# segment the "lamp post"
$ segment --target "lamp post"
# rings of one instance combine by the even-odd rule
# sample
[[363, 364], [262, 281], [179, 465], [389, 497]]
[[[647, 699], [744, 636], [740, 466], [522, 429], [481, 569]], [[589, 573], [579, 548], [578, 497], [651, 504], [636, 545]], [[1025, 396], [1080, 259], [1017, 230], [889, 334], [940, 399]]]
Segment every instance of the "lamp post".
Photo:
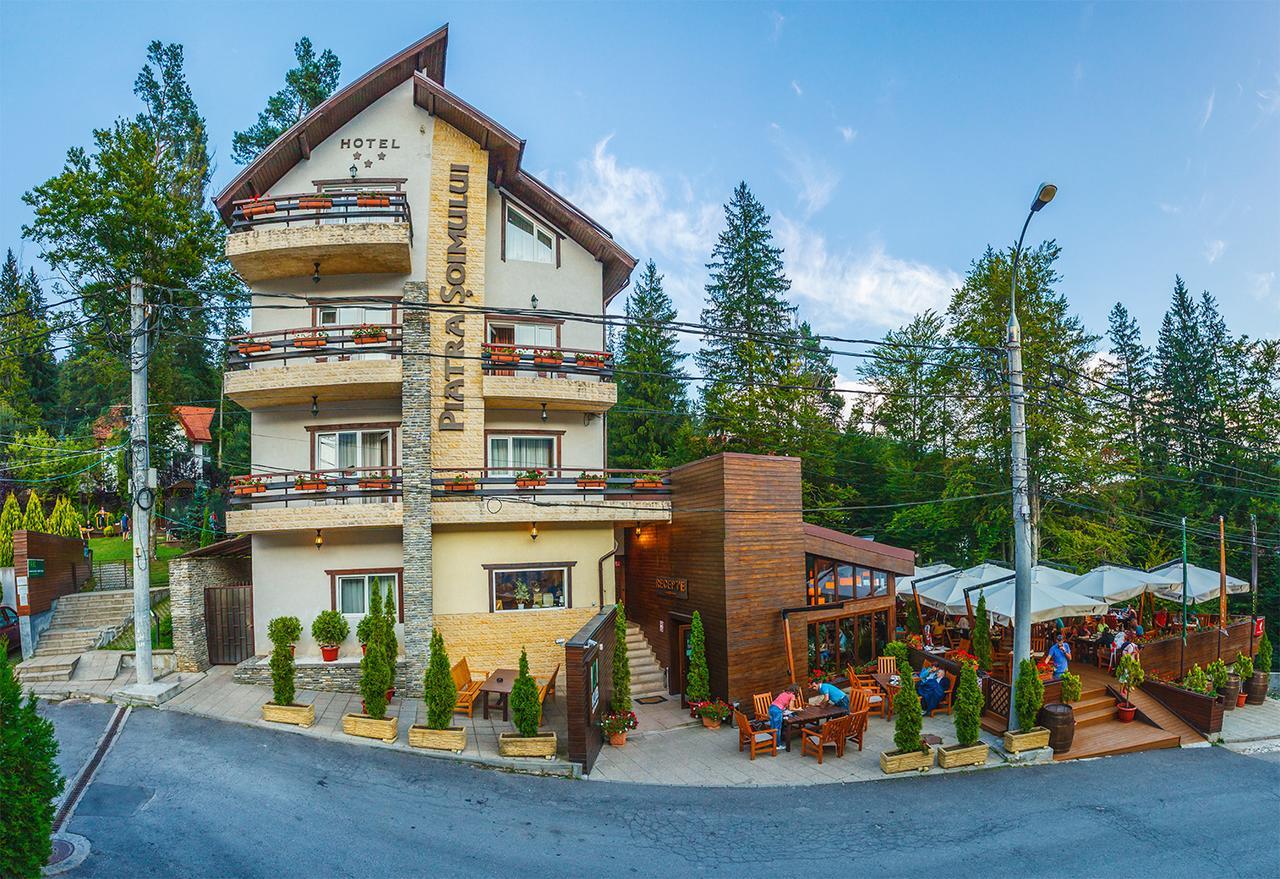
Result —
[[1030, 656], [1030, 631], [1032, 559], [1029, 496], [1029, 478], [1026, 439], [1025, 404], [1020, 327], [1016, 312], [1016, 297], [1018, 265], [1025, 235], [1032, 217], [1055, 197], [1057, 188], [1052, 183], [1042, 183], [1031, 205], [1016, 246], [1012, 262], [1010, 299], [1011, 311], [1008, 326], [1007, 346], [1009, 362], [1011, 421], [1011, 460], [1013, 513], [1015, 537], [1015, 584], [1013, 665], [1011, 669], [1011, 696], [1009, 710], [1009, 730], [1017, 730], [1016, 697], [1017, 672], [1021, 662]]

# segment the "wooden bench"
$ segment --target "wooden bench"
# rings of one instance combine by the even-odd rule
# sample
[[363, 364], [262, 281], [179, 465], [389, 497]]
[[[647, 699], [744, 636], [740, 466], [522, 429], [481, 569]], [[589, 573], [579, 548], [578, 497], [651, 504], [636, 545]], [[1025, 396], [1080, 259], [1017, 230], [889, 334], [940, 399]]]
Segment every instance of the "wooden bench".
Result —
[[481, 675], [481, 680], [474, 680], [468, 665], [467, 659], [464, 657], [451, 668], [452, 679], [457, 690], [457, 701], [454, 708], [455, 713], [464, 712], [468, 717], [472, 716], [477, 699], [481, 696], [480, 689], [487, 675]]
[[538, 690], [539, 714], [539, 725], [543, 725], [543, 714], [542, 710], [545, 702], [548, 697], [554, 697], [556, 690], [556, 683], [558, 676], [560, 666], [558, 663], [546, 683], [539, 685]]

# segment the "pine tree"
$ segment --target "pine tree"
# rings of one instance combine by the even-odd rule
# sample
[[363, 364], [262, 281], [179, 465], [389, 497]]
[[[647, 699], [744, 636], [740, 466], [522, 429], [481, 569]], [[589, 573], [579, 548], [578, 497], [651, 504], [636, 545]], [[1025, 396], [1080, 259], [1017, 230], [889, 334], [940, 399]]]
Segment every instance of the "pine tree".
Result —
[[32, 489], [28, 495], [26, 507], [21, 527], [27, 531], [46, 532], [48, 527], [43, 505], [36, 491]]
[[971, 637], [971, 645], [980, 669], [990, 672], [992, 665], [992, 647], [990, 637], [989, 617], [984, 592], [980, 591], [978, 604], [975, 613], [973, 631]]
[[0, 511], [0, 567], [8, 567], [13, 565], [14, 555], [14, 545], [13, 536], [15, 531], [22, 529], [23, 513], [15, 493], [10, 492], [6, 498], [3, 507]]
[[1117, 303], [1110, 312], [1108, 334], [1111, 362], [1103, 375], [1106, 383], [1111, 386], [1104, 393], [1106, 419], [1110, 425], [1109, 432], [1114, 439], [1114, 452], [1111, 456], [1116, 464], [1132, 472], [1142, 468], [1144, 459], [1144, 436], [1148, 428], [1148, 399], [1151, 388], [1151, 355], [1146, 346], [1142, 344], [1140, 327], [1122, 303]]
[[10, 435], [26, 431], [43, 423], [52, 413], [56, 390], [56, 368], [50, 339], [58, 324], [49, 321], [41, 286], [33, 271], [28, 271], [24, 278], [14, 253], [9, 249], [0, 268], [0, 337], [5, 354], [0, 360], [0, 432]]
[[530, 674], [526, 649], [522, 648], [518, 668], [518, 675], [512, 686], [509, 701], [513, 723], [522, 737], [536, 737], [541, 717], [541, 708], [538, 702], [537, 687], [536, 683]]
[[676, 317], [675, 308], [662, 286], [663, 276], [657, 273], [655, 262], [649, 260], [626, 301], [626, 324], [615, 340], [615, 363], [618, 404], [611, 410], [608, 423], [610, 466], [631, 469], [663, 469], [682, 462], [681, 442], [688, 429], [689, 413], [682, 362], [687, 356], [678, 350], [677, 334], [670, 326]]
[[336, 88], [340, 77], [341, 64], [335, 53], [327, 49], [317, 56], [309, 38], [304, 36], [295, 44], [294, 53], [298, 64], [285, 74], [285, 87], [270, 97], [264, 110], [259, 113], [257, 121], [248, 130], [236, 132], [233, 137], [232, 159], [239, 164], [248, 164], [290, 127], [299, 121], [332, 94]]
[[1171, 304], [1163, 319], [1156, 350], [1156, 396], [1159, 402], [1159, 428], [1163, 444], [1172, 454], [1174, 460], [1188, 470], [1194, 469], [1204, 458], [1203, 444], [1200, 439], [1202, 413], [1209, 411], [1212, 405], [1207, 376], [1208, 370], [1206, 344], [1201, 332], [1200, 316], [1195, 302], [1181, 278], [1176, 276]]
[[710, 685], [705, 646], [705, 633], [700, 613], [696, 610], [692, 616], [689, 636], [690, 652], [685, 693], [686, 700], [691, 703], [704, 702], [710, 700]]
[[435, 730], [443, 730], [451, 727], [457, 698], [457, 688], [453, 679], [449, 659], [441, 632], [438, 628], [433, 629], [429, 650], [430, 654], [427, 668], [424, 675], [424, 699], [427, 709], [427, 728]]
[[612, 690], [610, 706], [612, 711], [616, 713], [631, 711], [630, 671], [627, 642], [627, 631], [625, 611], [623, 604], [619, 602], [616, 606], [615, 631], [615, 642], [611, 668]]

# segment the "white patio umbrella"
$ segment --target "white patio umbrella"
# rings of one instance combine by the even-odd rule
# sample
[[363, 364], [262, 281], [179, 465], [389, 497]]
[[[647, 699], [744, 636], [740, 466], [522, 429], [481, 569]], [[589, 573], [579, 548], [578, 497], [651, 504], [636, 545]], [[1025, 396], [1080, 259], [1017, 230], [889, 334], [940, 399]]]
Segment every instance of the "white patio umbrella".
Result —
[[896, 584], [896, 592], [901, 595], [910, 592], [913, 584], [939, 574], [957, 570], [954, 566], [944, 563], [940, 563], [915, 568], [915, 572], [913, 576], [899, 579]]
[[944, 611], [957, 602], [964, 604], [964, 589], [970, 586], [994, 581], [1013, 575], [1015, 571], [990, 563], [983, 563], [967, 569], [955, 571], [917, 583], [916, 588], [921, 604], [940, 611]]
[[[1187, 598], [1189, 603], [1197, 603], [1220, 598], [1221, 583], [1219, 571], [1188, 564], [1187, 569]], [[1151, 573], [1165, 581], [1165, 585], [1156, 592], [1159, 597], [1176, 602], [1182, 601], [1182, 564], [1179, 559], [1154, 568]], [[1247, 593], [1251, 588], [1249, 582], [1228, 575], [1226, 582], [1228, 594]]]
[[[1063, 617], [1070, 617], [1106, 613], [1106, 602], [1066, 590], [1055, 583], [1063, 581], [1063, 576], [1074, 578], [1072, 574], [1044, 566], [1035, 566], [1032, 571], [1030, 622], [1043, 622]], [[995, 583], [969, 591], [969, 600], [975, 607], [980, 596], [985, 596], [988, 614], [999, 622], [1010, 623], [1014, 617], [1016, 582], [1014, 578], [1005, 578]], [[947, 613], [953, 615], [965, 615], [969, 609], [962, 598], [958, 605], [947, 607]]]
[[1109, 604], [1116, 604], [1133, 598], [1145, 592], [1152, 592], [1169, 587], [1169, 581], [1162, 576], [1135, 569], [1111, 565], [1102, 565], [1061, 585], [1066, 590], [1103, 601]]

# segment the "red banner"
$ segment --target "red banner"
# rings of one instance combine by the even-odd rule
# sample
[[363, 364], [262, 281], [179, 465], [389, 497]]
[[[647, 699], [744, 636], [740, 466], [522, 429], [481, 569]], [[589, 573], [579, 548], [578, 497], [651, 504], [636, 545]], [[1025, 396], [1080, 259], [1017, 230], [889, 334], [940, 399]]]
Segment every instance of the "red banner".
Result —
[[1263, 635], [1265, 627], [1265, 618], [1259, 617], [1254, 622], [1254, 636], [1259, 638]]

